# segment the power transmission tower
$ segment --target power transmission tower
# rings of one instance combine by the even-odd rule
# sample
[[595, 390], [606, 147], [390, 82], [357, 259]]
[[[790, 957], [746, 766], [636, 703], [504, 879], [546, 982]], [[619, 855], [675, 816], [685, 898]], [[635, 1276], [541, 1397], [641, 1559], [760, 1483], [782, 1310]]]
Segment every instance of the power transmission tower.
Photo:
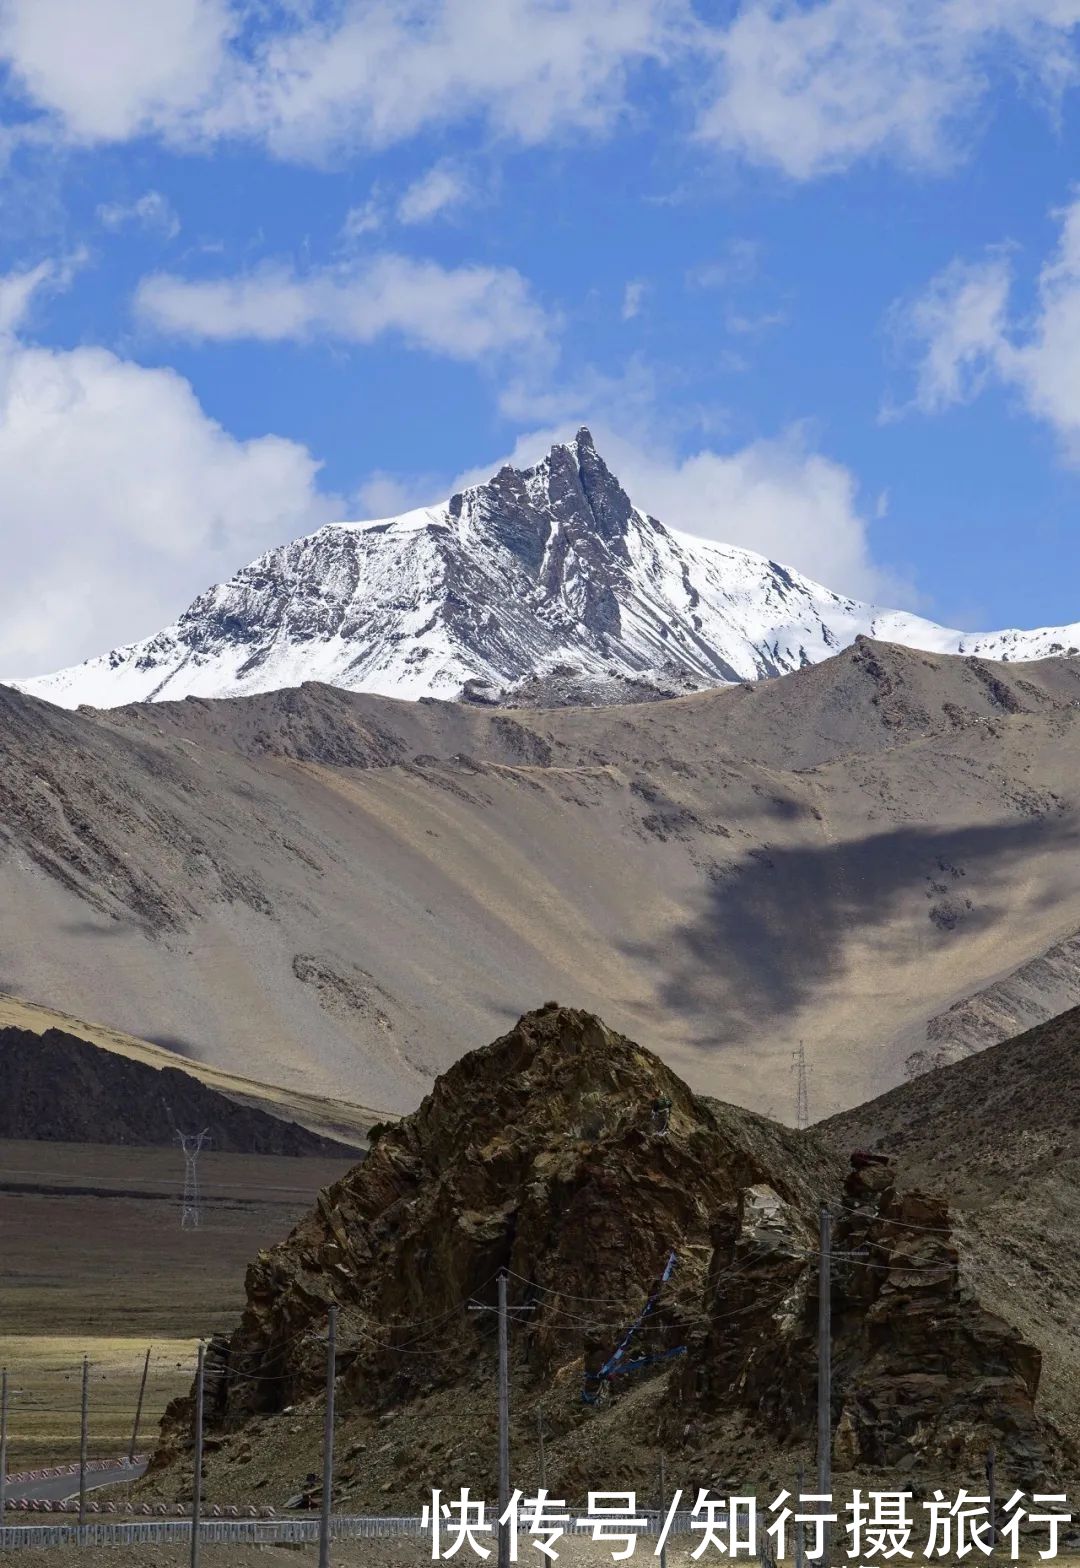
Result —
[[200, 1199], [197, 1160], [209, 1135], [209, 1129], [204, 1128], [200, 1133], [187, 1134], [177, 1131], [177, 1137], [185, 1159], [184, 1187], [181, 1208], [181, 1229], [198, 1228], [201, 1222]]
[[135, 1454], [141, 1420], [151, 1352], [151, 1346], [146, 1350], [129, 1450], [129, 1463], [133, 1464], [135, 1460]]
[[809, 1125], [808, 1086], [808, 1075], [804, 1044], [800, 1040], [798, 1048], [793, 1054], [793, 1063], [792, 1070], [796, 1076], [796, 1125], [799, 1130], [806, 1130]]

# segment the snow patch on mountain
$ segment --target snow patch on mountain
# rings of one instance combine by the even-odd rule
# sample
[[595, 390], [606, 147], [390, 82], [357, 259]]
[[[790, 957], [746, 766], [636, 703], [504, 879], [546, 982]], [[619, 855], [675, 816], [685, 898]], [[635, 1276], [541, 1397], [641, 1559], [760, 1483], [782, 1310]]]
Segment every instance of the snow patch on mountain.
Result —
[[1080, 626], [978, 634], [961, 634], [905, 612], [884, 610], [842, 596], [761, 555], [677, 532], [634, 506], [583, 430], [531, 469], [504, 468], [489, 481], [432, 506], [391, 518], [335, 524], [268, 552], [195, 600], [174, 624], [151, 637], [53, 674], [9, 683], [61, 706], [111, 707], [138, 701], [251, 694], [317, 680], [347, 689], [408, 698], [459, 698], [467, 684], [495, 693], [537, 677], [573, 670], [587, 691], [590, 680], [698, 687], [770, 677], [830, 657], [861, 634], [930, 651], [1017, 660], [1080, 652]]

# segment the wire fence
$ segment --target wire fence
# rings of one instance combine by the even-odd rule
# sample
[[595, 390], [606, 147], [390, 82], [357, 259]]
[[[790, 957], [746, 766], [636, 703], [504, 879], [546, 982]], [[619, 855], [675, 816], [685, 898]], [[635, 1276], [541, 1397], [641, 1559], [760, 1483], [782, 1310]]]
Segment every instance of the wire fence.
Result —
[[[81, 1527], [74, 1524], [32, 1524], [0, 1528], [0, 1551], [70, 1545], [113, 1546], [148, 1544], [182, 1544], [191, 1541], [191, 1522], [183, 1519], [129, 1522], [95, 1522]], [[314, 1519], [204, 1520], [199, 1527], [200, 1544], [250, 1544], [261, 1545], [313, 1543], [319, 1540], [320, 1520]], [[349, 1540], [385, 1537], [419, 1537], [426, 1532], [420, 1516], [387, 1516], [337, 1515], [330, 1518], [332, 1540]], [[645, 1536], [659, 1536], [665, 1516], [658, 1511], [641, 1510], [636, 1517], [645, 1523], [636, 1533]], [[690, 1534], [691, 1512], [684, 1511], [674, 1514], [669, 1535]], [[586, 1535], [592, 1532], [590, 1523], [572, 1519], [563, 1527], [566, 1535]]]

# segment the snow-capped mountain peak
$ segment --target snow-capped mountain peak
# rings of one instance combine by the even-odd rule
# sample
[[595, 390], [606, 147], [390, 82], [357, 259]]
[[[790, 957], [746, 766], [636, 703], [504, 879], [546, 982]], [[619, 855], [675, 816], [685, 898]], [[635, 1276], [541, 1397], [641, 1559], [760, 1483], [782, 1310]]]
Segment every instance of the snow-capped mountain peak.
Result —
[[452, 495], [446, 503], [375, 521], [337, 523], [270, 551], [197, 598], [173, 625], [149, 638], [51, 675], [13, 682], [23, 690], [66, 706], [112, 706], [139, 700], [240, 695], [313, 681], [403, 697], [459, 697], [465, 688], [495, 692], [555, 671], [572, 671], [583, 684], [616, 680], [699, 686], [772, 676], [827, 657], [862, 633], [916, 647], [996, 658], [1027, 658], [1080, 651], [1080, 627], [975, 635], [952, 632], [904, 612], [883, 611], [841, 596], [766, 557], [678, 532], [636, 508], [583, 429], [530, 469], [501, 468], [489, 481]]

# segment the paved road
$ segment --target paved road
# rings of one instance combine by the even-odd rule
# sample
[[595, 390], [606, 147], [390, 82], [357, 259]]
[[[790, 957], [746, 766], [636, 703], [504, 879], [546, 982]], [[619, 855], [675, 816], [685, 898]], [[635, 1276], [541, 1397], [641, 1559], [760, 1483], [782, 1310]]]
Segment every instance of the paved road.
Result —
[[[40, 1500], [59, 1501], [78, 1496], [79, 1482], [77, 1473], [28, 1481], [9, 1480], [7, 1484], [7, 1501], [9, 1505], [22, 1500]], [[106, 1470], [89, 1470], [87, 1476], [87, 1488], [88, 1492], [137, 1478], [145, 1472], [147, 1462], [141, 1461], [135, 1464]]]

